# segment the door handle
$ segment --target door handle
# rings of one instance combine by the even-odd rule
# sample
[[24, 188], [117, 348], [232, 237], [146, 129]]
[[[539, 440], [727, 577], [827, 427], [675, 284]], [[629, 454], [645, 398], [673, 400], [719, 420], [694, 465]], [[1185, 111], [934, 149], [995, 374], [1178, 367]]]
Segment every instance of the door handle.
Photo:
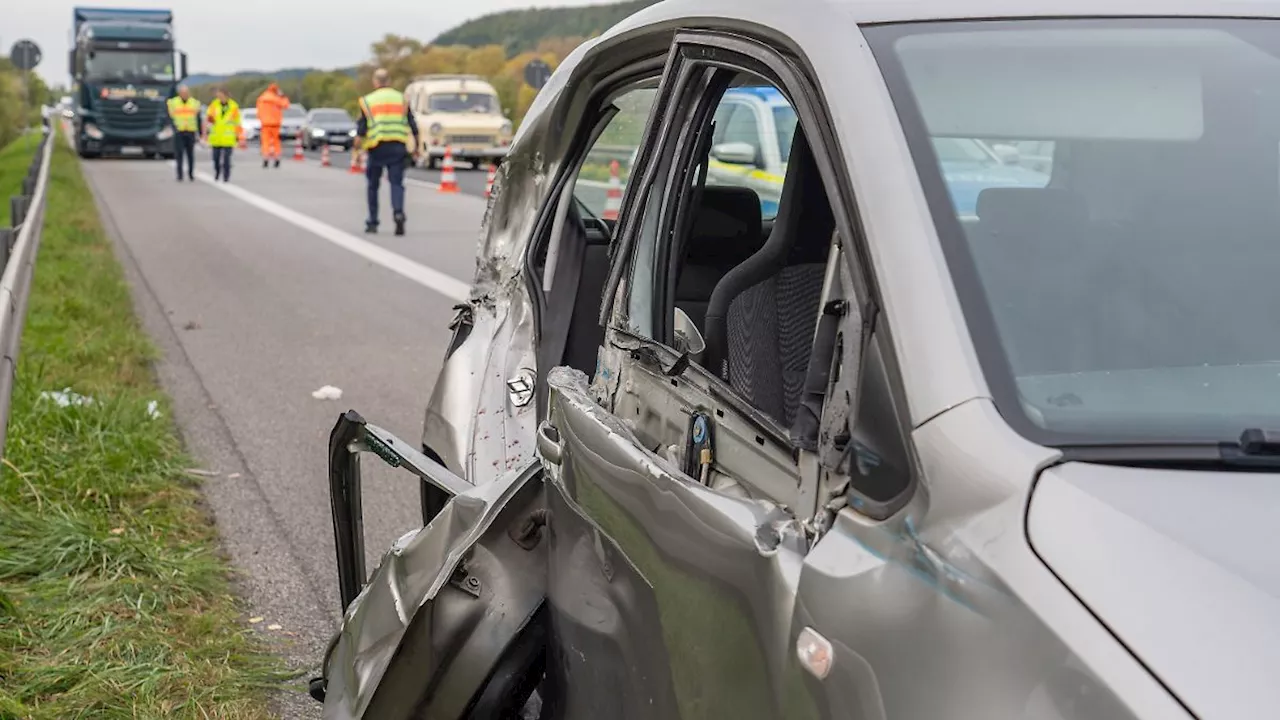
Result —
[[539, 424], [536, 441], [538, 453], [545, 463], [558, 466], [562, 463], [563, 453], [563, 448], [558, 430], [546, 420]]

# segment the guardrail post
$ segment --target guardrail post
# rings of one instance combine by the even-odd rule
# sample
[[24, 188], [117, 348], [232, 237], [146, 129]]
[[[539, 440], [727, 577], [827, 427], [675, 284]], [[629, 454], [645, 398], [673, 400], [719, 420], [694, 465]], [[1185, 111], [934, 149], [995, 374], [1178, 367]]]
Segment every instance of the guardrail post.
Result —
[[7, 266], [11, 251], [12, 245], [15, 235], [15, 230], [10, 228], [0, 228], [0, 268]]
[[28, 198], [25, 196], [11, 196], [11, 222], [14, 227], [21, 225], [25, 218], [27, 207]]

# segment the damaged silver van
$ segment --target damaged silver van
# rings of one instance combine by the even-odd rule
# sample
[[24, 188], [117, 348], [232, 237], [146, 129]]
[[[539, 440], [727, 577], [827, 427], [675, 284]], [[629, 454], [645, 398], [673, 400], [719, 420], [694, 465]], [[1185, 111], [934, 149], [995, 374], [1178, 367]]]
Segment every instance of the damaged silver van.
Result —
[[[422, 444], [404, 442], [349, 411], [332, 430], [330, 481], [344, 619], [312, 688], [328, 718], [766, 719], [793, 718], [1090, 720], [1273, 717], [1280, 666], [1280, 565], [1275, 558], [1280, 490], [1280, 163], [1280, 4], [1214, 0], [1004, 1], [668, 0], [643, 11], [572, 53], [540, 93], [503, 166], [487, 213], [471, 301], [457, 308], [447, 360], [429, 407]], [[735, 87], [778, 93], [794, 111], [777, 210], [765, 218], [757, 191], [707, 170], [709, 157], [737, 157], [758, 128], [720, 107]], [[359, 461], [368, 452], [420, 479], [424, 526], [400, 539], [369, 577], [363, 547]], [[1016, 174], [939, 155], [951, 139], [1038, 143], [1040, 183], [1011, 182]], [[598, 191], [602, 170], [625, 145], [637, 150], [616, 220]]]

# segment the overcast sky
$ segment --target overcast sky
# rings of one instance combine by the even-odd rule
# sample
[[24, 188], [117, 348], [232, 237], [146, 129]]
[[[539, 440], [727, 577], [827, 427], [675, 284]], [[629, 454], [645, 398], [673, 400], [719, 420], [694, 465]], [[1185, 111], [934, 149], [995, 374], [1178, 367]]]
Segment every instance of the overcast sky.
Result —
[[445, 0], [372, 0], [356, 3], [333, 0], [107, 0], [83, 2], [59, 0], [0, 0], [6, 18], [0, 25], [0, 50], [7, 56], [14, 41], [25, 38], [36, 41], [44, 56], [38, 71], [51, 84], [67, 84], [68, 43], [74, 6], [169, 8], [175, 13], [175, 33], [180, 48], [189, 54], [191, 73], [228, 73], [241, 70], [272, 70], [289, 67], [342, 67], [356, 64], [368, 58], [370, 44], [388, 32], [407, 35], [426, 41], [465, 20], [494, 11], [519, 8], [598, 4], [601, 0], [468, 0], [456, 3]]

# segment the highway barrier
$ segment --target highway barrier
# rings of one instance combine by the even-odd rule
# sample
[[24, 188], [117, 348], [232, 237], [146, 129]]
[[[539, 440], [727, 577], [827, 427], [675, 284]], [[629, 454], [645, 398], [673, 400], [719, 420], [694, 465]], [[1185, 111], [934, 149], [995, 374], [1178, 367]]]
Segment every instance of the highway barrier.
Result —
[[3, 263], [3, 273], [0, 277], [0, 348], [3, 352], [0, 362], [0, 457], [4, 454], [19, 347], [24, 325], [34, 265], [41, 238], [52, 151], [55, 140], [50, 118], [46, 116], [43, 127], [43, 134], [21, 187], [20, 194], [10, 199], [12, 227], [0, 228], [0, 259]]

